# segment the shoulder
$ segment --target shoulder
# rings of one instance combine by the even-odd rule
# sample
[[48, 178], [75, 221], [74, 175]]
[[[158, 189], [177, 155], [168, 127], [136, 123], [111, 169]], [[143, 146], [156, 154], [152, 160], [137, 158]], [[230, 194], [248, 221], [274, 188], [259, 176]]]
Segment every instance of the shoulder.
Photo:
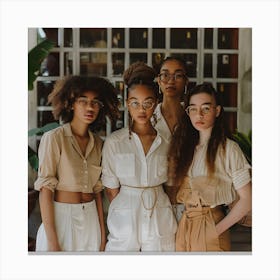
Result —
[[62, 125], [58, 127], [53, 129], [46, 132], [42, 135], [42, 139], [53, 139], [65, 134], [65, 128], [66, 124], [65, 124], [63, 125]]
[[118, 130], [117, 130], [112, 133], [108, 136], [106, 137], [105, 142], [117, 142], [127, 140], [129, 137], [129, 132], [128, 128], [123, 128]]
[[228, 138], [226, 140], [226, 147], [227, 151], [231, 152], [236, 151], [241, 151], [240, 147], [239, 147], [238, 143], [237, 143], [234, 141]]

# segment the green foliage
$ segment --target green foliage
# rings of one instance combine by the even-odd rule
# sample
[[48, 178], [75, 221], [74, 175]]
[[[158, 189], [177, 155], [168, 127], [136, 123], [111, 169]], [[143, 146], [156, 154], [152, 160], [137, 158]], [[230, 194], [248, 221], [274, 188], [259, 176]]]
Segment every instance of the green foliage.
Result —
[[[28, 131], [28, 135], [29, 137], [37, 135], [41, 135], [46, 132], [55, 128], [59, 126], [60, 125], [56, 122], [51, 122], [53, 123], [49, 123], [44, 126], [40, 128], [35, 128]], [[36, 171], [38, 171], [38, 165], [39, 161], [37, 153], [29, 146], [28, 147], [28, 161], [31, 167]]]
[[238, 143], [245, 156], [250, 164], [252, 164], [252, 131], [250, 130], [247, 136], [245, 133], [244, 133], [236, 131], [233, 135], [232, 134], [234, 140]]
[[48, 55], [50, 51], [54, 46], [55, 44], [54, 42], [48, 39], [46, 39], [37, 45], [28, 52], [28, 90], [33, 90], [33, 84], [37, 77], [38, 76], [41, 64], [43, 61]]

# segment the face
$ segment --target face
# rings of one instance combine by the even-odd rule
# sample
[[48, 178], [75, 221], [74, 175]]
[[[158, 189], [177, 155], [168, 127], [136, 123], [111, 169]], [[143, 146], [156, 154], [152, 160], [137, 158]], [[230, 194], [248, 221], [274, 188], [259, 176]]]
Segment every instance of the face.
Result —
[[100, 110], [103, 106], [102, 102], [98, 100], [98, 94], [94, 92], [90, 91], [84, 93], [79, 97], [77, 98], [73, 105], [73, 109], [74, 113], [73, 120], [81, 122], [81, 123], [90, 124], [95, 121], [98, 115]]
[[162, 92], [164, 96], [180, 96], [184, 93], [185, 89], [185, 86], [187, 86], [188, 80], [184, 69], [182, 65], [176, 60], [171, 60], [167, 61], [162, 65], [158, 79], [158, 83]]
[[149, 123], [155, 108], [156, 104], [156, 100], [154, 92], [146, 86], [144, 85], [136, 85], [136, 86], [131, 89], [130, 89], [126, 103], [130, 114], [134, 122], [140, 124], [144, 124]]
[[186, 113], [189, 115], [191, 122], [195, 129], [199, 131], [213, 130], [212, 129], [214, 125], [215, 121], [215, 120], [219, 115], [221, 110], [221, 106], [217, 106], [215, 100], [213, 96], [208, 94], [209, 93], [199, 93], [192, 96], [191, 96], [190, 100], [189, 105], [186, 109]]

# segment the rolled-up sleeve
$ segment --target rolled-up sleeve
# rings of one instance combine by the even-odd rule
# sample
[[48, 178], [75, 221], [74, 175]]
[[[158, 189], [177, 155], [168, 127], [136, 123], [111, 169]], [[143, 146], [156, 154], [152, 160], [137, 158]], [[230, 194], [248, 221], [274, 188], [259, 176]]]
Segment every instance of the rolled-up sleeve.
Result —
[[57, 167], [59, 162], [60, 156], [60, 150], [54, 133], [47, 133], [42, 136], [39, 147], [38, 151], [39, 161], [38, 175], [37, 179], [34, 184], [34, 188], [39, 191], [43, 187], [49, 188], [53, 193], [58, 183], [57, 172]]
[[242, 151], [238, 145], [237, 143], [233, 143], [230, 153], [231, 154], [230, 161], [230, 166], [231, 174], [233, 182], [233, 185], [236, 190], [244, 186], [250, 182], [251, 181], [251, 177], [250, 172], [251, 167], [245, 157]]
[[102, 177], [101, 175], [102, 184], [106, 187], [113, 189], [114, 188], [118, 188], [119, 186], [119, 180], [117, 176], [116, 175], [115, 165], [116, 165], [114, 154], [115, 154], [112, 148], [112, 142], [110, 138], [106, 139], [103, 147], [102, 156]]

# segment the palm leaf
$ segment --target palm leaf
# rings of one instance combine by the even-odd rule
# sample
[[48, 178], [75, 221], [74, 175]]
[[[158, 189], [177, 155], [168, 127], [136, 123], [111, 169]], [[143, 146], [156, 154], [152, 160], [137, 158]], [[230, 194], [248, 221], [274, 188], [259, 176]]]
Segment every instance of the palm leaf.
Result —
[[37, 45], [29, 51], [28, 56], [28, 90], [33, 90], [33, 84], [37, 77], [39, 73], [40, 66], [43, 61], [48, 55], [50, 50], [55, 46], [54, 42], [48, 39], [46, 39]]

